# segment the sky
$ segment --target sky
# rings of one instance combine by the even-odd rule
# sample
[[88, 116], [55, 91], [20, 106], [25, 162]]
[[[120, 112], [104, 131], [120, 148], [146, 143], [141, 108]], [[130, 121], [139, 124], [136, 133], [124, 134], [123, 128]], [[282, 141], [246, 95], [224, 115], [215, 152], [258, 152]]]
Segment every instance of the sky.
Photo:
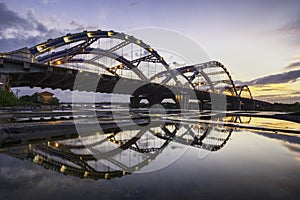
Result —
[[196, 42], [204, 49], [212, 60], [217, 60], [226, 66], [237, 83], [247, 83], [252, 91], [253, 96], [258, 99], [274, 102], [292, 103], [300, 100], [300, 1], [292, 0], [281, 1], [277, 0], [254, 1], [213, 0], [209, 1], [193, 0], [180, 1], [160, 0], [144, 1], [140, 0], [124, 0], [114, 1], [92, 0], [88, 1], [80, 0], [76, 1], [66, 0], [26, 0], [22, 1], [16, 0], [0, 0], [0, 52], [6, 52], [27, 46], [31, 46], [55, 37], [84, 30], [114, 30], [120, 32], [143, 27], [154, 27], [170, 29], [182, 33]]

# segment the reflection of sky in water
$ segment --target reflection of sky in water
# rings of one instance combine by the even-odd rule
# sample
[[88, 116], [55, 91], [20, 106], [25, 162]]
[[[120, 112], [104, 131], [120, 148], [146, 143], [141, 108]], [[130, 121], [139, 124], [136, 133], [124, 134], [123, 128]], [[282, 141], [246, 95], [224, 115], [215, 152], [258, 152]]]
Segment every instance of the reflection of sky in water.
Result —
[[298, 123], [287, 121], [275, 119], [268, 118], [252, 117], [251, 120], [250, 124], [263, 127], [274, 128], [287, 129], [291, 129], [300, 130], [300, 123]]
[[0, 187], [1, 199], [40, 199], [93, 199], [97, 198], [102, 199], [185, 199], [205, 198], [209, 199], [220, 198], [224, 199], [241, 198], [254, 199], [252, 198], [297, 199], [300, 193], [300, 178], [299, 145], [285, 142], [281, 140], [273, 139], [245, 131], [233, 132], [229, 141], [221, 150], [211, 153], [203, 159], [199, 158], [203, 150], [191, 147], [179, 159], [169, 166], [160, 170], [151, 173], [133, 174], [119, 178], [108, 180], [98, 180], [98, 181], [83, 179], [77, 177], [65, 176], [57, 172], [45, 169], [28, 161], [24, 161], [3, 155], [0, 156]]

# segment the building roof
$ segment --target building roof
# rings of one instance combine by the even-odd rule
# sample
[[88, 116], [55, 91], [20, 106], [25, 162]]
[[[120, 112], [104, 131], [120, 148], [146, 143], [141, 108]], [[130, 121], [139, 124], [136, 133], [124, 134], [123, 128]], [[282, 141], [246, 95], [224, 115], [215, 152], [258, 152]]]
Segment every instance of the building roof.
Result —
[[49, 95], [47, 96], [53, 96], [54, 94], [50, 92], [46, 91], [39, 93], [41, 95], [47, 95], [45, 96]]

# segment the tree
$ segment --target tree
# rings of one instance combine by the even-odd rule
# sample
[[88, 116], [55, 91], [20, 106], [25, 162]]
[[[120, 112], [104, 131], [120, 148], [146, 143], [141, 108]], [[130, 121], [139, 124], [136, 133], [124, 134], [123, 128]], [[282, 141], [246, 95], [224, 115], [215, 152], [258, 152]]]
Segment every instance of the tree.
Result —
[[0, 89], [0, 107], [9, 106], [15, 106], [19, 104], [19, 101], [17, 97], [16, 98], [12, 92], [10, 92]]
[[26, 105], [35, 105], [40, 104], [41, 97], [40, 96], [38, 93], [34, 93], [34, 94], [30, 96], [31, 95], [27, 95], [20, 97], [20, 100], [21, 104]]
[[53, 97], [50, 102], [50, 106], [51, 105], [59, 106], [60, 104], [59, 99], [55, 97]]

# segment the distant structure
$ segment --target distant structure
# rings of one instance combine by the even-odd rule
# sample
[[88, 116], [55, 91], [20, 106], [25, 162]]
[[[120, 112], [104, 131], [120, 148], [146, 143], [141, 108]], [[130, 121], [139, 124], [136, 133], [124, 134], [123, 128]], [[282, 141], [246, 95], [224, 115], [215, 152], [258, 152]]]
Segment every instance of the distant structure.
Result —
[[42, 104], [50, 104], [53, 99], [54, 95], [53, 93], [46, 91], [39, 93], [39, 95], [40, 99], [39, 99]]
[[[218, 61], [210, 61], [203, 63], [173, 68], [156, 50], [141, 40], [127, 34], [113, 31], [95, 30], [97, 31], [86, 31], [62, 36], [54, 39], [50, 38], [46, 41], [36, 45], [5, 53], [0, 53], [0, 74], [3, 78], [2, 82], [7, 91], [12, 87], [35, 87], [66, 90], [74, 90], [74, 83], [78, 75], [83, 74], [91, 84], [94, 80], [98, 83], [95, 88], [82, 84], [76, 89], [81, 91], [120, 94], [130, 95], [130, 105], [134, 108], [139, 108], [142, 101], [148, 101], [150, 105], [161, 104], [165, 100], [173, 100], [178, 108], [188, 109], [190, 105], [198, 104], [200, 109], [213, 109], [220, 110], [224, 109], [221, 103], [217, 103], [221, 98], [225, 106], [232, 110], [252, 110], [269, 103], [253, 99], [249, 87], [245, 85], [236, 86], [227, 68]], [[123, 89], [116, 89], [121, 85]]]

